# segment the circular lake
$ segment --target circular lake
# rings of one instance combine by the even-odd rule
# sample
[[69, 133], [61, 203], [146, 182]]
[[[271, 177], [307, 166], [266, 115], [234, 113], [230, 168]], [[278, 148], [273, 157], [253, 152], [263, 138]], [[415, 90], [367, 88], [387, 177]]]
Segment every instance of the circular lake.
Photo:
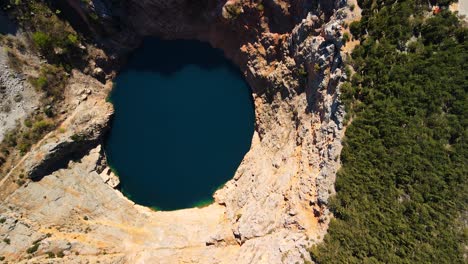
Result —
[[147, 39], [140, 48], [135, 51], [116, 79], [110, 99], [115, 108], [115, 114], [105, 148], [109, 164], [117, 173], [120, 179], [122, 192], [136, 203], [162, 210], [172, 210], [204, 205], [211, 202], [214, 191], [232, 178], [237, 168], [250, 147], [254, 128], [254, 109], [250, 90], [239, 70], [224, 57], [222, 52], [202, 42], [180, 40], [174, 41]]

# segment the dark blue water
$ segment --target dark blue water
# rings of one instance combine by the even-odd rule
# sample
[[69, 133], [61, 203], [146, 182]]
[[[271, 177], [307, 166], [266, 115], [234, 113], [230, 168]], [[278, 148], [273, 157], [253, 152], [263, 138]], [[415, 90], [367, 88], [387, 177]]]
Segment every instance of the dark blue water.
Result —
[[0, 34], [12, 34], [12, 35], [16, 34], [17, 29], [15, 24], [7, 17], [7, 14], [2, 11], [0, 11]]
[[224, 58], [222, 52], [212, 48], [207, 44], [195, 41], [164, 41], [150, 38], [138, 49], [118, 76], [111, 98], [115, 108], [115, 115], [110, 134], [106, 143], [106, 151], [110, 165], [116, 170], [120, 178], [123, 193], [138, 204], [154, 207], [163, 210], [171, 210], [191, 207], [210, 202], [214, 191], [232, 178], [245, 153], [249, 150], [254, 129], [254, 111], [249, 88], [238, 70]]

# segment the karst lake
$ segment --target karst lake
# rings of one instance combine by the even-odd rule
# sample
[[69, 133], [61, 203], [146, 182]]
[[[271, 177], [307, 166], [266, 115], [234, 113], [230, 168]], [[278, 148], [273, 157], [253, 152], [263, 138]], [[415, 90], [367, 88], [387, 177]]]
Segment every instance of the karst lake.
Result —
[[129, 58], [128, 62], [115, 79], [115, 85], [109, 99], [116, 108], [111, 129], [106, 141], [106, 153], [109, 164], [117, 173], [121, 182], [120, 188], [124, 194], [136, 203], [162, 210], [172, 210], [204, 205], [211, 202], [213, 193], [232, 177], [250, 146], [254, 128], [254, 112], [250, 89], [239, 70], [225, 58], [222, 51], [213, 48], [208, 44], [196, 41], [147, 39]]

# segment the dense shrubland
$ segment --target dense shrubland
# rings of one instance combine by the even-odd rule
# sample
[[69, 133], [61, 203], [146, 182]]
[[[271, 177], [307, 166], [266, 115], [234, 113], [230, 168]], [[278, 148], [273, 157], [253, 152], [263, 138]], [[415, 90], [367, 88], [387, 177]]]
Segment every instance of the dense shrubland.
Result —
[[[343, 165], [337, 176], [336, 185], [337, 194], [330, 202], [331, 211], [335, 214], [323, 243], [311, 249], [312, 257], [317, 263], [466, 263], [463, 254], [467, 239], [466, 218], [468, 195], [468, 148], [467, 144], [468, 106], [466, 91], [468, 87], [467, 75], [468, 61], [467, 28], [462, 26], [456, 16], [445, 9], [435, 16], [428, 9], [427, 1], [405, 0], [359, 0], [359, 4], [363, 10], [362, 20], [351, 24], [350, 29], [354, 37], [362, 42], [352, 53], [351, 63], [356, 72], [348, 83], [342, 86], [343, 100], [353, 121], [348, 127], [341, 157]], [[443, 7], [453, 1], [438, 1]]]

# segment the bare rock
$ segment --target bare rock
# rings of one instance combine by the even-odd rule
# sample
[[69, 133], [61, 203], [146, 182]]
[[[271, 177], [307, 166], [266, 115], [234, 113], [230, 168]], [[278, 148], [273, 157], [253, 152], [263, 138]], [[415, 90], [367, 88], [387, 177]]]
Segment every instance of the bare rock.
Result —
[[106, 168], [101, 174], [99, 174], [105, 183], [112, 187], [112, 188], [116, 188], [120, 183], [119, 177], [115, 175], [110, 168]]

